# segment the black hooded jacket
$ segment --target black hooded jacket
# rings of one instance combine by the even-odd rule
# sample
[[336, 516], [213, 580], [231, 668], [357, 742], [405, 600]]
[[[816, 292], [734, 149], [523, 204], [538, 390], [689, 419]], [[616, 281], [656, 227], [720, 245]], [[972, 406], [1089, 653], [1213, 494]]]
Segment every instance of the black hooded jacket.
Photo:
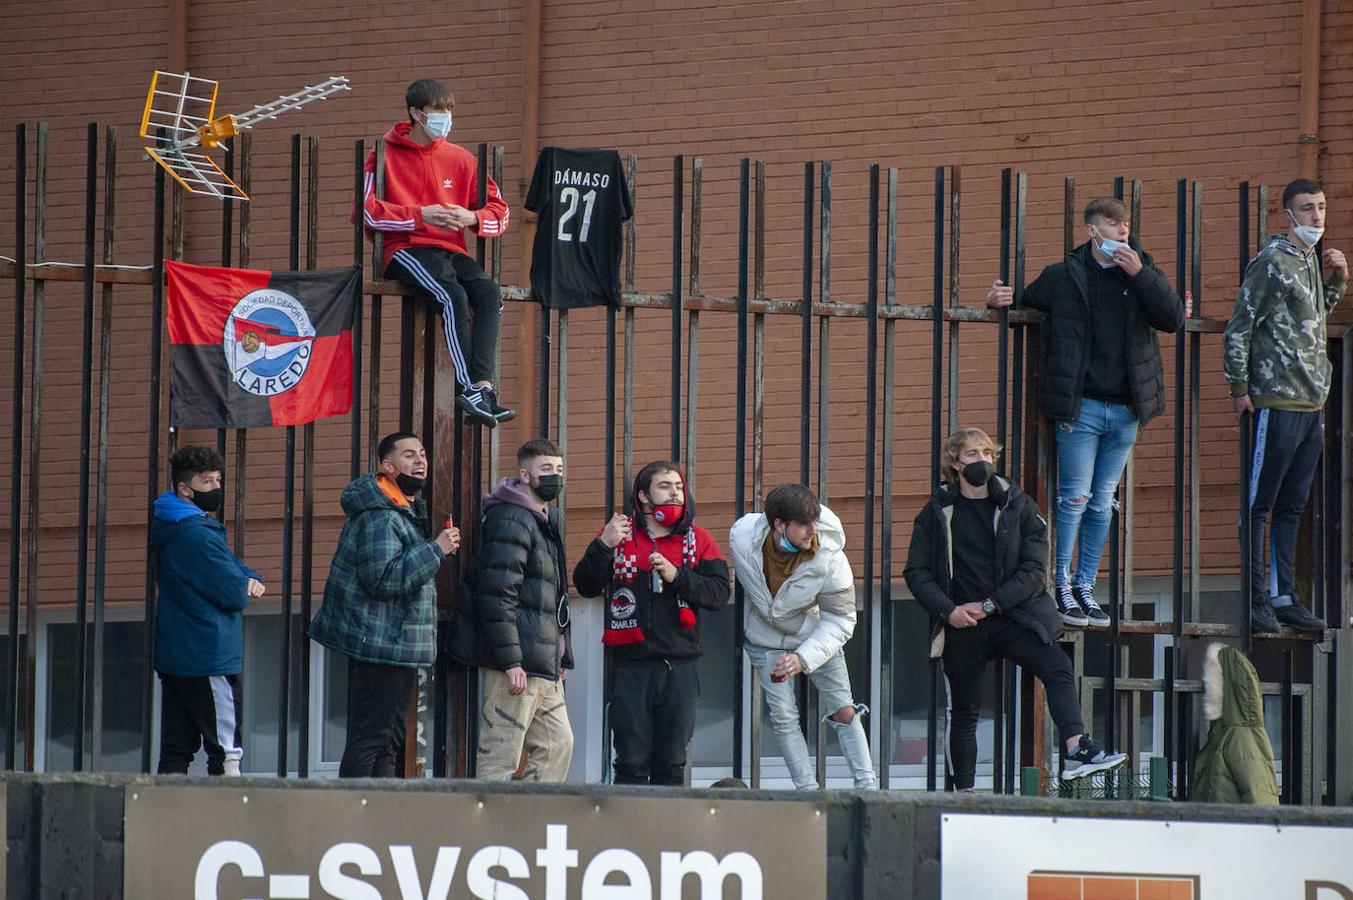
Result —
[[557, 680], [561, 669], [573, 668], [568, 598], [568, 586], [563, 543], [555, 508], [536, 503], [515, 478], [504, 478], [485, 499], [476, 562], [466, 567], [472, 571], [470, 590], [458, 605], [451, 641], [451, 656], [461, 662], [505, 671], [520, 666], [527, 675]]
[[[1069, 252], [1063, 261], [1047, 266], [1022, 294], [1022, 305], [1049, 313], [1041, 328], [1043, 349], [1041, 401], [1044, 415], [1054, 419], [1074, 419], [1078, 416], [1091, 352], [1092, 336], [1089, 266], [1097, 266], [1089, 241]], [[1134, 237], [1128, 241], [1139, 254], [1144, 267], [1126, 282], [1126, 359], [1129, 386], [1137, 416], [1141, 425], [1164, 411], [1164, 380], [1158, 332], [1176, 333], [1184, 326], [1184, 306], [1150, 256], [1140, 249]]]
[[[989, 483], [997, 507], [995, 531], [999, 586], [990, 595], [999, 612], [1032, 631], [1045, 643], [1052, 643], [1061, 633], [1063, 626], [1045, 580], [1048, 555], [1047, 526], [1034, 501], [1013, 483], [994, 475]], [[937, 657], [943, 649], [934, 642], [958, 602], [951, 596], [952, 554], [951, 516], [958, 486], [948, 483], [941, 484], [915, 520], [904, 576], [912, 593], [933, 618], [932, 655]], [[960, 598], [965, 602], [983, 598]]]

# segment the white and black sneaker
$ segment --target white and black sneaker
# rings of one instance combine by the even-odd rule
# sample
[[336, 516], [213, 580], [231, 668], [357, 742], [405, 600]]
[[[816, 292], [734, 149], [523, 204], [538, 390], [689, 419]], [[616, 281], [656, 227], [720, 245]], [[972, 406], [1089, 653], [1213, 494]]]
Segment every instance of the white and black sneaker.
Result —
[[500, 423], [510, 421], [515, 418], [517, 414], [515, 410], [504, 407], [499, 404], [496, 390], [491, 387], [484, 388], [487, 395], [488, 404], [496, 421]]
[[1110, 623], [1110, 616], [1096, 602], [1093, 595], [1094, 587], [1093, 583], [1084, 585], [1072, 585], [1073, 598], [1082, 608], [1088, 622], [1089, 627], [1096, 628], [1107, 628]]
[[1070, 753], [1063, 752], [1063, 765], [1061, 780], [1068, 781], [1077, 779], [1103, 771], [1111, 770], [1123, 764], [1127, 758], [1127, 754], [1106, 751], [1084, 733], [1080, 738], [1077, 749]]
[[1084, 628], [1088, 625], [1089, 621], [1084, 611], [1076, 600], [1071, 586], [1067, 583], [1057, 583], [1055, 597], [1060, 618], [1068, 626]]
[[488, 397], [489, 389], [481, 387], [468, 389], [455, 397], [455, 404], [471, 419], [482, 425], [493, 428], [499, 421], [494, 414]]

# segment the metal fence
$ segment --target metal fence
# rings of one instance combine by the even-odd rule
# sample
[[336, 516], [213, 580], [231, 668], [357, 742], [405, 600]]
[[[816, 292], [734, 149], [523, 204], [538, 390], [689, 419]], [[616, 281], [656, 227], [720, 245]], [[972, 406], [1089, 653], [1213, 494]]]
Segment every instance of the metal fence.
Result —
[[[899, 656], [894, 519], [894, 466], [899, 338], [906, 332], [913, 366], [928, 335], [930, 472], [936, 471], [948, 424], [957, 424], [963, 333], [996, 328], [995, 438], [1010, 449], [999, 465], [1046, 509], [1055, 508], [1056, 460], [1048, 423], [1039, 413], [1039, 313], [1023, 308], [1029, 207], [1027, 176], [1006, 168], [1000, 175], [1000, 277], [1017, 288], [1014, 308], [997, 312], [962, 305], [959, 289], [962, 173], [956, 166], [934, 169], [932, 303], [901, 304], [897, 290], [899, 171], [869, 166], [865, 301], [838, 301], [832, 290], [832, 163], [804, 163], [802, 179], [802, 290], [796, 298], [765, 295], [766, 165], [743, 158], [738, 167], [737, 287], [735, 296], [711, 296], [700, 290], [704, 161], [676, 156], [671, 167], [671, 282], [665, 292], [636, 291], [634, 222], [628, 224], [622, 308], [606, 310], [604, 502], [609, 517], [634, 472], [636, 310], [670, 310], [670, 455], [694, 474], [702, 429], [731, 423], [702, 421], [698, 391], [703, 317], [736, 317], [735, 392], [734, 513], [759, 508], [765, 474], [766, 318], [781, 317], [799, 328], [798, 477], [829, 501], [831, 375], [844, 365], [831, 357], [833, 321], [865, 319], [866, 339], [846, 364], [864, 367], [863, 546], [856, 641], [865, 651], [857, 695], [877, 697], [875, 737], [883, 787], [890, 787]], [[1200, 543], [1202, 340], [1221, 331], [1224, 319], [1196, 316], [1203, 299], [1203, 185], [1180, 179], [1175, 194], [1175, 287], [1192, 298], [1184, 335], [1174, 341], [1171, 601], [1169, 615], [1137, 618], [1132, 599], [1134, 486], [1130, 463], [1111, 531], [1107, 592], [1113, 623], [1106, 637], [1068, 637], [1088, 714], [1100, 709], [1104, 744], [1135, 740], [1143, 703], [1163, 703], [1164, 751], [1178, 795], [1186, 797], [1202, 722], [1198, 706], [1201, 642], [1211, 637], [1239, 641], [1257, 659], [1266, 692], [1280, 697], [1283, 792], [1287, 802], [1333, 802], [1349, 789], [1339, 781], [1338, 742], [1350, 714], [1339, 709], [1336, 690], [1347, 649], [1349, 402], [1353, 346], [1344, 327], [1329, 329], [1336, 374], [1328, 409], [1327, 446], [1310, 506], [1310, 598], [1331, 629], [1320, 639], [1286, 630], [1275, 640], [1252, 640], [1243, 590], [1230, 617], [1204, 608]], [[76, 618], [74, 768], [100, 770], [103, 722], [110, 345], [117, 289], [150, 289], [152, 323], [164, 322], [164, 260], [183, 253], [182, 193], [156, 172], [152, 262], [147, 266], [115, 266], [116, 129], [105, 129], [101, 171], [99, 127], [88, 126], [83, 263], [59, 266], [44, 261], [48, 151], [45, 125], [16, 127], [14, 261], [0, 264], [14, 294], [10, 507], [6, 768], [33, 770], [38, 658], [20, 623], [38, 622], [40, 538], [34, 464], [42, 448], [46, 284], [74, 280], [83, 284], [78, 559], [73, 575]], [[398, 378], [398, 423], [428, 437], [431, 521], [452, 513], [460, 523], [478, 521], [481, 489], [496, 475], [499, 436], [464, 422], [449, 400], [454, 380], [428, 309], [372, 268], [357, 215], [350, 260], [366, 272], [363, 307], [354, 321], [354, 389], [347, 456], [353, 478], [373, 463], [387, 379]], [[285, 433], [277, 773], [288, 774], [290, 720], [300, 721], [297, 772], [310, 774], [309, 642], [304, 635], [313, 608], [315, 435], [310, 424]], [[1007, 663], [994, 668], [992, 783], [997, 791], [1015, 792], [1020, 766], [1052, 766], [1040, 684]], [[460, 776], [472, 771], [477, 692], [473, 674], [442, 654], [428, 682], [431, 735], [427, 755], [434, 776]], [[541, 312], [539, 333], [538, 429], [568, 448], [569, 311]], [[320, 142], [294, 135], [290, 141], [289, 265], [317, 266]], [[145, 391], [147, 509], [165, 482], [165, 460], [176, 442], [160, 416], [166, 397], [162, 328], [153, 327]], [[741, 652], [735, 653], [732, 774], [760, 778], [759, 693]], [[155, 594], [153, 560], [146, 560], [142, 769], [151, 768]], [[925, 787], [941, 788], [942, 674], [936, 660], [927, 687]], [[220, 264], [250, 264], [250, 209], [226, 203], [220, 215]], [[233, 543], [241, 549], [248, 538], [248, 430], [233, 433]], [[1240, 184], [1237, 247], [1242, 269], [1256, 246], [1268, 196]], [[441, 647], [445, 646], [460, 581], [457, 560], [439, 574]], [[248, 134], [228, 145], [225, 168], [249, 191], [253, 154]], [[1070, 250], [1079, 216], [1074, 178], [1064, 186], [1064, 244]], [[402, 334], [395, 361], [378, 338], [393, 301]], [[502, 181], [502, 149], [479, 146], [481, 193], [489, 171]], [[1119, 179], [1114, 189], [1141, 222], [1142, 182]], [[365, 145], [351, 146], [352, 196], [361, 203]], [[480, 241], [476, 254], [498, 280], [503, 267], [498, 246]], [[1144, 648], [1164, 656], [1147, 677], [1136, 675]], [[743, 597], [736, 591], [734, 646], [741, 649]], [[532, 303], [529, 288], [504, 287], [507, 302]], [[825, 736], [817, 733], [819, 778], [825, 763]], [[639, 161], [630, 155], [627, 175], [635, 192]], [[298, 646], [300, 686], [289, 683]], [[419, 766], [411, 740], [405, 771]], [[103, 181], [103, 235], [96, 232]], [[215, 441], [223, 453], [231, 436], [221, 430]], [[806, 696], [805, 723], [818, 719]], [[85, 567], [92, 540], [93, 576]]]

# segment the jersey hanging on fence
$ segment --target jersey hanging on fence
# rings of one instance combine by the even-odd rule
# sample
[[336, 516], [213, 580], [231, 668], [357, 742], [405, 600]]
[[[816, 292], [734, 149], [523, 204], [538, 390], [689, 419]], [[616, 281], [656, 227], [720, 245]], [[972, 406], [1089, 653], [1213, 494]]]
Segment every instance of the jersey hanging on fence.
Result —
[[171, 380], [170, 422], [179, 427], [230, 428], [297, 425], [350, 411], [352, 398], [352, 325], [361, 287], [357, 267], [299, 272], [276, 272], [200, 266], [167, 261]]
[[526, 208], [539, 214], [530, 276], [534, 296], [547, 308], [571, 308], [603, 305], [620, 306], [621, 293], [619, 270], [623, 247], [622, 223], [633, 215], [632, 202], [618, 153], [613, 150], [587, 150], [547, 147], [540, 154], [525, 203]]

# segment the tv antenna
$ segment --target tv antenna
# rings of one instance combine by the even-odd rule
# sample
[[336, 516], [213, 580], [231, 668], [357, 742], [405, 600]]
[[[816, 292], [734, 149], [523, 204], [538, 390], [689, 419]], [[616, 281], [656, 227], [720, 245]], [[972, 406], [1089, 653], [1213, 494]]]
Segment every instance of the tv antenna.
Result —
[[260, 122], [276, 118], [283, 113], [352, 89], [346, 76], [333, 76], [322, 82], [235, 115], [214, 115], [219, 82], [182, 73], [173, 73], [156, 70], [152, 77], [139, 133], [153, 142], [145, 148], [147, 154], [161, 166], [189, 193], [206, 194], [224, 200], [248, 201], [248, 197], [206, 152]]

